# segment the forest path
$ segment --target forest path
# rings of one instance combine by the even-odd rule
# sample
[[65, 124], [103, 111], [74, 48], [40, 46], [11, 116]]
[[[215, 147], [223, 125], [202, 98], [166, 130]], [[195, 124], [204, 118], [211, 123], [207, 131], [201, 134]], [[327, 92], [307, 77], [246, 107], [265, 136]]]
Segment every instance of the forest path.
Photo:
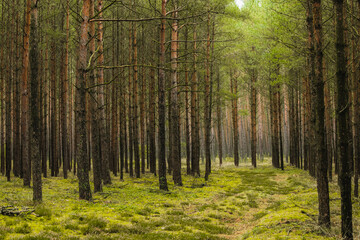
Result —
[[[44, 178], [44, 203], [35, 209], [35, 214], [13, 217], [0, 215], [0, 239], [60, 239], [77, 239], [152, 240], [171, 239], [188, 240], [197, 239], [204, 240], [239, 239], [336, 239], [330, 234], [324, 235], [322, 230], [316, 226], [317, 204], [316, 182], [305, 172], [288, 166], [284, 171], [272, 168], [266, 161], [256, 169], [245, 163], [237, 168], [228, 163], [219, 169], [214, 163], [214, 169], [208, 182], [201, 178], [183, 175], [183, 187], [174, 186], [169, 175], [168, 179], [170, 192], [158, 191], [158, 179], [151, 174], [147, 174], [138, 179], [126, 177], [124, 182], [113, 176], [113, 185], [104, 186], [104, 192], [94, 194], [92, 202], [78, 200], [78, 180], [73, 176], [66, 180], [59, 178]], [[0, 206], [32, 206], [32, 189], [22, 187], [22, 180], [16, 179], [11, 183], [6, 182], [4, 177], [0, 177]], [[339, 221], [338, 208], [331, 207], [335, 212], [333, 220], [336, 225]], [[331, 198], [338, 199], [338, 193], [332, 192]], [[338, 204], [338, 200], [331, 203]]]

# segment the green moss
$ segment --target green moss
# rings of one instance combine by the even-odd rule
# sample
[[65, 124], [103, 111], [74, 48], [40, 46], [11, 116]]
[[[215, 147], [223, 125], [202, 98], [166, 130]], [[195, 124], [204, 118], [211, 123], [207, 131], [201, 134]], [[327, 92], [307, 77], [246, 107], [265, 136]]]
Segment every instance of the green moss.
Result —
[[74, 230], [79, 230], [79, 226], [77, 222], [78, 221], [72, 220], [71, 219], [67, 221], [64, 226], [65, 229]]
[[[158, 240], [167, 239], [202, 239], [240, 239], [239, 232], [247, 239], [333, 239], [340, 234], [340, 214], [339, 201], [331, 201], [332, 219], [333, 225], [330, 233], [326, 233], [317, 227], [317, 201], [316, 182], [306, 172], [288, 167], [283, 172], [268, 165], [269, 159], [265, 159], [264, 163], [260, 163], [258, 169], [253, 169], [249, 164], [236, 168], [231, 166], [214, 169], [208, 181], [183, 174], [184, 187], [177, 187], [169, 180], [170, 193], [158, 190], [158, 179], [147, 173], [140, 180], [131, 178], [126, 175], [124, 182], [114, 177], [112, 186], [104, 186], [104, 193], [94, 193], [94, 202], [78, 201], [78, 184], [75, 176], [70, 175], [68, 180], [50, 177], [43, 181], [44, 204], [37, 206], [34, 214], [14, 217], [0, 216], [0, 240], [32, 239], [70, 240], [102, 239], [131, 240], [154, 239]], [[32, 189], [22, 187], [22, 179], [14, 178], [11, 183], [0, 181], [0, 206], [32, 206]], [[335, 184], [330, 184], [330, 195], [332, 199], [339, 199], [338, 189]], [[359, 203], [354, 203], [354, 216], [360, 216]]]
[[37, 205], [35, 208], [35, 214], [40, 217], [45, 217], [46, 219], [50, 219], [52, 215], [52, 212], [50, 208], [45, 207], [45, 205]]
[[56, 233], [60, 233], [62, 232], [62, 228], [59, 226], [45, 226], [44, 229], [45, 230], [51, 231]]
[[230, 234], [234, 231], [231, 228], [223, 226], [217, 224], [202, 222], [204, 223], [196, 223], [194, 227], [198, 229], [199, 230], [212, 234]]
[[185, 213], [181, 210], [169, 210], [171, 211], [167, 211], [166, 214], [169, 215], [175, 215], [180, 216], [181, 215], [185, 215]]
[[22, 223], [14, 228], [14, 231], [15, 233], [28, 234], [32, 232], [32, 230], [29, 224], [25, 222], [26, 223]]
[[0, 240], [4, 240], [7, 234], [11, 232], [11, 228], [8, 228], [10, 227], [0, 225]]

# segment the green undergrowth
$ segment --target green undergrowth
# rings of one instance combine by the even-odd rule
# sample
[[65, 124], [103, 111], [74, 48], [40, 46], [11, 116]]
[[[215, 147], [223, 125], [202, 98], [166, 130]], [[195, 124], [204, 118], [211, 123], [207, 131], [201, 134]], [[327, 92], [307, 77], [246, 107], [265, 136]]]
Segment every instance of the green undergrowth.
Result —
[[[43, 205], [32, 206], [32, 190], [22, 186], [22, 180], [14, 178], [11, 182], [6, 182], [4, 177], [0, 177], [0, 206], [28, 207], [35, 210], [31, 213], [13, 217], [0, 215], [0, 240], [9, 239], [42, 240], [49, 239], [124, 239], [128, 240], [137, 239], [182, 239], [186, 240], [190, 239], [335, 239], [339, 234], [339, 200], [338, 190], [335, 186], [331, 186], [333, 229], [329, 231], [319, 228], [316, 223], [317, 215], [317, 205], [316, 182], [303, 171], [288, 167], [284, 172], [263, 163], [256, 170], [245, 164], [238, 168], [229, 166], [214, 169], [209, 181], [205, 183], [204, 179], [183, 175], [183, 187], [174, 186], [168, 177], [170, 192], [158, 191], [158, 179], [149, 173], [138, 179], [126, 177], [124, 182], [113, 176], [113, 184], [104, 188], [102, 193], [95, 193], [91, 202], [78, 200], [78, 181], [70, 174], [70, 179], [52, 178], [43, 179]], [[359, 217], [358, 204], [356, 201], [354, 214], [355, 218]]]

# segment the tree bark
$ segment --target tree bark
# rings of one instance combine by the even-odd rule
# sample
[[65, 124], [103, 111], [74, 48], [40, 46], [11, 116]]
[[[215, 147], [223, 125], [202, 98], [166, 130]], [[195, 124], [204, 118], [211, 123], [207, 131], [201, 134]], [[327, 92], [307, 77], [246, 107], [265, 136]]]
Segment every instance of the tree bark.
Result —
[[[137, 67], [138, 61], [138, 57], [137, 36], [137, 28], [136, 24], [138, 23], [133, 23], [133, 27], [132, 31], [133, 39], [132, 37], [133, 43], [132, 45], [133, 49], [133, 104], [133, 137], [134, 158], [135, 162], [135, 172], [136, 178], [140, 178], [140, 170], [141, 172], [140, 165], [139, 143], [139, 137], [138, 104], [138, 65]], [[134, 11], [136, 11], [135, 4], [135, 0], [133, 0], [133, 7]]]
[[161, 20], [160, 39], [160, 64], [159, 75], [158, 82], [159, 80], [158, 93], [158, 99], [159, 105], [158, 109], [159, 119], [159, 174], [159, 186], [160, 190], [168, 191], [166, 176], [166, 158], [165, 153], [166, 155], [165, 148], [165, 107], [165, 73], [164, 69], [165, 63], [165, 33], [166, 21], [165, 16], [166, 18], [166, 0], [162, 0], [162, 11], [161, 11], [163, 19]]
[[211, 172], [211, 117], [211, 106], [210, 97], [211, 99], [210, 90], [211, 86], [210, 79], [210, 62], [211, 58], [210, 53], [211, 42], [210, 31], [210, 12], [208, 12], [207, 21], [207, 36], [206, 55], [206, 59], [205, 64], [206, 68], [205, 85], [205, 104], [204, 102], [205, 107], [204, 111], [205, 117], [204, 115], [205, 124], [204, 122], [205, 128], [205, 156], [206, 160], [205, 165], [205, 180], [207, 181]]
[[216, 108], [217, 116], [217, 123], [218, 141], [218, 150], [219, 162], [220, 166], [222, 166], [223, 160], [223, 152], [222, 133], [222, 120], [221, 113], [222, 115], [221, 106], [221, 101], [220, 82], [220, 72], [218, 68], [217, 71], [217, 110]]
[[325, 116], [324, 93], [323, 68], [322, 29], [322, 19], [321, 0], [313, 0], [313, 7], [314, 35], [315, 51], [315, 78], [312, 79], [312, 92], [317, 93], [312, 95], [316, 114], [315, 129], [315, 134], [314, 138], [316, 142], [315, 148], [316, 152], [315, 158], [316, 164], [317, 183], [319, 207], [319, 224], [327, 228], [330, 228], [330, 212], [329, 199], [328, 174], [327, 170], [328, 164], [325, 137]]
[[[105, 99], [104, 73], [103, 68], [102, 67], [98, 71], [98, 84], [100, 84], [99, 91], [99, 97], [98, 101], [100, 105], [99, 107], [100, 117], [100, 127], [101, 150], [102, 160], [102, 177], [104, 185], [111, 184], [111, 179], [109, 169], [109, 148], [110, 144], [109, 141], [109, 137], [106, 130], [106, 122]], [[104, 57], [103, 52], [104, 48], [103, 41], [103, 25], [102, 21], [98, 21], [98, 46], [99, 50], [98, 65], [103, 67], [104, 61]], [[98, 0], [98, 6], [99, 18], [102, 19], [102, 12], [103, 2], [102, 0]]]
[[[99, 100], [99, 96], [96, 88], [92, 87], [96, 85], [95, 74], [96, 76], [95, 70], [91, 69], [89, 73], [90, 97], [90, 106], [89, 106], [91, 121], [91, 136], [93, 145], [91, 149], [92, 153], [93, 170], [94, 192], [102, 192], [102, 180], [101, 176], [102, 170], [101, 145], [100, 134], [100, 121]], [[95, 51], [95, 23], [90, 21], [89, 26], [89, 35], [91, 39], [89, 43], [90, 65], [93, 66], [95, 65], [94, 57]], [[90, 0], [90, 16], [93, 17], [95, 13], [95, 0]]]
[[200, 145], [199, 132], [198, 109], [198, 98], [197, 93], [198, 89], [197, 68], [197, 41], [196, 26], [194, 26], [193, 39], [194, 43], [193, 44], [193, 73], [191, 85], [191, 145], [192, 143], [191, 150], [191, 166], [192, 174], [199, 177], [200, 175], [199, 158], [200, 160]]
[[[355, 69], [357, 65], [359, 69], [360, 57], [356, 55], [356, 51], [360, 49], [360, 45], [356, 48], [354, 43], [353, 46], [353, 60], [354, 86], [354, 121], [354, 150], [355, 148], [354, 155], [354, 170], [355, 174], [354, 179], [354, 195], [355, 197], [359, 197], [359, 186], [358, 181], [359, 183], [360, 163], [360, 120], [358, 116], [360, 115], [360, 83], [358, 78], [360, 73], [358, 69]], [[360, 10], [360, 1], [358, 1], [358, 10]], [[352, 4], [354, 4], [353, 0], [352, 0]], [[359, 23], [358, 25], [358, 30], [359, 28]], [[354, 39], [353, 42], [355, 41]]]
[[79, 47], [78, 72], [78, 76], [76, 86], [77, 91], [76, 92], [76, 126], [77, 142], [76, 140], [77, 153], [76, 155], [78, 167], [79, 191], [79, 195], [80, 199], [91, 200], [92, 197], [89, 180], [89, 175], [88, 171], [89, 167], [89, 163], [87, 157], [87, 140], [86, 117], [86, 111], [85, 107], [86, 103], [86, 85], [87, 63], [87, 54], [88, 32], [89, 13], [90, 7], [90, 0], [83, 0], [82, 13], [82, 19], [80, 31]]
[[343, 239], [348, 240], [353, 239], [352, 210], [351, 189], [351, 178], [349, 152], [350, 150], [348, 144], [351, 135], [349, 129], [349, 107], [348, 103], [349, 97], [349, 88], [347, 78], [347, 57], [345, 54], [344, 27], [344, 21], [343, 17], [344, 13], [344, 0], [334, 0], [334, 4], [336, 9], [336, 70], [337, 101], [337, 107], [336, 111], [337, 115], [337, 131], [338, 139], [339, 161], [340, 166], [339, 171], [339, 181], [341, 196], [341, 218], [342, 222], [341, 226]]
[[314, 138], [315, 114], [316, 116], [315, 109], [312, 105], [313, 101], [313, 97], [317, 94], [311, 86], [312, 81], [315, 77], [315, 54], [314, 41], [313, 10], [312, 12], [313, 4], [313, 0], [307, 0], [307, 17], [308, 39], [308, 47], [309, 51], [308, 60], [307, 65], [308, 63], [308, 77], [307, 82], [308, 80], [307, 93], [307, 104], [308, 118], [309, 116], [308, 123], [308, 131], [306, 143], [308, 143], [308, 147], [306, 159], [307, 159], [309, 172], [311, 176], [315, 177], [316, 167], [314, 158], [311, 158], [316, 155], [315, 148], [316, 144]]
[[179, 115], [178, 90], [178, 44], [178, 22], [176, 19], [178, 15], [177, 10], [177, 1], [174, 1], [174, 7], [173, 18], [175, 19], [172, 24], [171, 45], [171, 98], [171, 127], [170, 131], [171, 139], [171, 160], [173, 164], [173, 179], [175, 185], [182, 186], [181, 169], [181, 154], [179, 151], [178, 145], [180, 144], [180, 131], [179, 124], [180, 126]]
[[188, 59], [188, 29], [186, 26], [185, 33], [185, 47], [184, 45], [185, 51], [185, 61], [184, 65], [185, 73], [185, 120], [185, 125], [186, 151], [186, 163], [187, 175], [191, 175], [191, 148], [190, 133], [189, 112], [189, 90], [190, 92], [189, 83], [189, 72], [187, 63]]
[[29, 127], [28, 116], [29, 112], [28, 79], [29, 53], [30, 26], [31, 22], [31, 0], [27, 0], [26, 5], [24, 35], [24, 42], [23, 59], [22, 82], [22, 97], [21, 99], [22, 113], [21, 117], [22, 147], [23, 170], [24, 178], [23, 180], [24, 186], [30, 186], [31, 176], [30, 168], [29, 147]]
[[[256, 158], [257, 142], [257, 127], [256, 129], [257, 121], [257, 97], [256, 82], [257, 78], [256, 76], [255, 69], [252, 69], [251, 72], [251, 151], [252, 165], [255, 169], [257, 166]], [[254, 47], [253, 50], [255, 50]]]
[[232, 113], [233, 133], [233, 142], [234, 158], [234, 162], [235, 166], [239, 166], [239, 138], [238, 119], [238, 102], [237, 93], [238, 95], [237, 88], [237, 80], [233, 78], [235, 78], [234, 74], [231, 70], [230, 72], [231, 92], [233, 96], [232, 97]]
[[[67, 173], [69, 166], [68, 143], [67, 108], [67, 100], [68, 78], [68, 46], [69, 42], [68, 35], [68, 25], [69, 17], [66, 12], [65, 24], [65, 28], [66, 35], [63, 44], [65, 45], [65, 49], [61, 50], [62, 60], [60, 85], [61, 87], [61, 110], [60, 108], [61, 114], [61, 138], [63, 166], [63, 171], [64, 179], [67, 179], [68, 175]], [[65, 3], [68, 5], [68, 2]]]
[[150, 172], [154, 174], [156, 177], [156, 138], [156, 118], [155, 114], [156, 116], [155, 110], [156, 112], [155, 93], [155, 82], [155, 69], [151, 68], [153, 69], [150, 69], [150, 86], [154, 86], [153, 87], [149, 87], [149, 130], [150, 160]]
[[42, 170], [41, 165], [40, 144], [40, 122], [39, 115], [40, 111], [39, 102], [39, 91], [40, 87], [38, 69], [39, 71], [39, 53], [38, 44], [39, 40], [38, 29], [38, 0], [33, 0], [31, 8], [31, 17], [30, 54], [30, 68], [31, 66], [30, 75], [31, 86], [30, 97], [30, 121], [32, 133], [30, 134], [31, 138], [30, 144], [31, 152], [31, 157], [33, 180], [33, 200], [36, 202], [42, 202], [42, 183], [41, 176]]
[[[129, 124], [128, 122], [129, 127], [128, 131], [129, 137], [129, 165], [128, 165], [130, 177], [133, 177], [133, 152], [133, 122], [132, 115], [133, 117], [132, 92], [132, 82], [133, 84], [132, 77], [132, 68], [133, 67], [129, 66], [128, 79], [128, 118]], [[131, 23], [129, 27], [129, 64], [133, 63], [132, 62], [132, 51], [133, 49], [132, 44], [133, 46], [132, 33], [133, 23]]]

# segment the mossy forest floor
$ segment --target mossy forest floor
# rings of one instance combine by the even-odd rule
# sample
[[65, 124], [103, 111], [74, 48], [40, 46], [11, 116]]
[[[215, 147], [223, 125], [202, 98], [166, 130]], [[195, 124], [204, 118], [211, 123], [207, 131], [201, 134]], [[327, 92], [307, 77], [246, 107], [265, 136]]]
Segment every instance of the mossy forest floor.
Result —
[[[140, 179], [126, 177], [123, 182], [113, 176], [113, 185], [104, 187], [104, 192], [94, 194], [92, 202], [78, 200], [78, 184], [75, 177], [66, 180], [59, 178], [43, 179], [44, 204], [34, 207], [32, 201], [32, 190], [22, 186], [22, 180], [14, 178], [11, 182], [6, 182], [5, 177], [0, 177], [0, 206], [28, 207], [35, 209], [35, 212], [14, 217], [0, 215], [0, 239], [97, 239], [101, 240], [112, 239], [146, 239], [150, 240], [173, 239], [189, 240], [194, 239], [340, 239], [340, 203], [339, 190], [335, 183], [331, 183], [331, 197], [332, 231], [327, 231], [317, 226], [317, 201], [316, 182], [303, 171], [288, 166], [284, 171], [272, 168], [269, 163], [262, 163], [256, 170], [246, 163], [237, 168], [228, 163], [222, 168], [215, 167], [209, 181], [205, 182], [203, 178], [183, 177], [184, 187], [173, 186], [170, 175], [168, 179], [170, 192], [158, 191], [158, 179], [148, 173]], [[359, 201], [354, 199], [354, 221], [355, 235], [359, 240]]]

